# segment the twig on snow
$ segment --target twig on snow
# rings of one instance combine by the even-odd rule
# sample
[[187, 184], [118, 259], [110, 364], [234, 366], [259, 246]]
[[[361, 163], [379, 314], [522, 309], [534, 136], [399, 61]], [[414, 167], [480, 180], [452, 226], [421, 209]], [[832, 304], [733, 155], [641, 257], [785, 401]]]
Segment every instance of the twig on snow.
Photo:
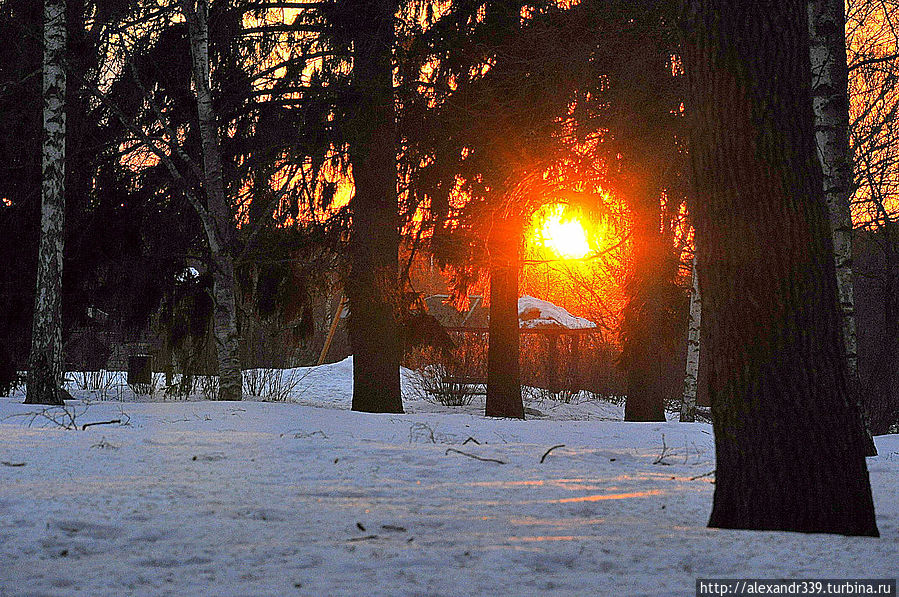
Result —
[[703, 474], [692, 477], [689, 479], [690, 481], [695, 480], [713, 475], [715, 474], [716, 470], [713, 469], [713, 470]]
[[473, 437], [469, 436], [462, 444], [462, 445], [466, 445], [467, 443], [472, 442], [480, 446], [480, 442]]
[[445, 453], [446, 456], [451, 452], [457, 453], [468, 457], [474, 459], [481, 461], [488, 462], [492, 462], [500, 464], [506, 464], [506, 462], [497, 459], [481, 457], [473, 454], [468, 453], [452, 448], [448, 448]]
[[656, 460], [651, 464], [667, 465], [671, 464], [666, 462], [663, 460], [668, 457], [675, 456], [677, 453], [670, 453], [666, 444], [665, 439], [665, 435], [663, 434], [661, 435], [662, 443], [662, 449], [660, 454]]
[[541, 458], [539, 462], [542, 464], [545, 460], [548, 455], [554, 450], [558, 448], [565, 447], [564, 443], [563, 444], [555, 445], [546, 450], [546, 451]]
[[86, 423], [82, 425], [82, 430], [84, 430], [88, 427], [97, 425], [116, 424], [121, 424], [122, 422], [120, 418], [115, 420], [106, 421], [98, 422], [94, 422]]

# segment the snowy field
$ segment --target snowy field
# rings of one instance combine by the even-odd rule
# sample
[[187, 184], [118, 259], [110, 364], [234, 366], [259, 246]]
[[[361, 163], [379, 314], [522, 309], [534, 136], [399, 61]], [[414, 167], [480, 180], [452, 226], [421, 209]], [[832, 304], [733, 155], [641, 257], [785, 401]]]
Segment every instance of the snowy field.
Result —
[[[314, 370], [294, 386], [295, 402], [120, 401], [69, 402], [79, 429], [66, 431], [39, 414], [40, 408], [21, 404], [22, 394], [0, 400], [0, 595], [116, 596], [131, 595], [218, 596], [365, 595], [693, 595], [696, 577], [832, 578], [895, 577], [899, 555], [899, 435], [877, 437], [879, 456], [868, 460], [882, 539], [706, 529], [713, 491], [714, 447], [709, 424], [638, 424], [621, 422], [622, 408], [594, 400], [565, 405], [534, 401], [527, 405], [542, 414], [526, 421], [486, 419], [476, 413], [483, 403], [457, 409], [409, 398], [406, 415], [368, 415], [349, 411], [351, 368], [346, 361]], [[81, 425], [118, 419], [127, 424]]]

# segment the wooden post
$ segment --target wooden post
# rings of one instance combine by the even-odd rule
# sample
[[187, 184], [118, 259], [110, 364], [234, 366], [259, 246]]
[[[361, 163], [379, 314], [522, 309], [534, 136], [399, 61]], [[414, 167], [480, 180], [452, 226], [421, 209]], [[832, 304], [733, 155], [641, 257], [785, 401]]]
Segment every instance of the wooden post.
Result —
[[568, 361], [568, 389], [574, 392], [579, 392], [584, 384], [580, 383], [579, 373], [580, 351], [580, 334], [569, 334], [571, 345]]
[[346, 303], [346, 298], [341, 297], [333, 318], [326, 340], [317, 363], [317, 365], [322, 365], [326, 358], [342, 313]]
[[559, 344], [560, 333], [554, 330], [546, 333], [547, 343], [547, 356], [546, 365], [547, 385], [548, 389], [554, 393], [558, 392], [560, 388], [559, 367], [560, 362], [559, 355]]

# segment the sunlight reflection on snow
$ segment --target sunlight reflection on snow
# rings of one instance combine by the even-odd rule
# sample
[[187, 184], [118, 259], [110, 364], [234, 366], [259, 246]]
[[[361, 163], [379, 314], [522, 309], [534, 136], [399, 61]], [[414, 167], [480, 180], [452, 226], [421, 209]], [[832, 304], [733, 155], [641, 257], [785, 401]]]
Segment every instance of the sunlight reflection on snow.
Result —
[[664, 493], [661, 489], [644, 491], [612, 494], [600, 494], [576, 497], [563, 498], [552, 500], [547, 500], [546, 503], [566, 503], [589, 502], [647, 497]]
[[597, 537], [583, 536], [531, 536], [519, 537], [513, 536], [508, 538], [509, 541], [522, 542], [538, 542], [561, 541], [566, 541], [585, 540], [594, 539]]

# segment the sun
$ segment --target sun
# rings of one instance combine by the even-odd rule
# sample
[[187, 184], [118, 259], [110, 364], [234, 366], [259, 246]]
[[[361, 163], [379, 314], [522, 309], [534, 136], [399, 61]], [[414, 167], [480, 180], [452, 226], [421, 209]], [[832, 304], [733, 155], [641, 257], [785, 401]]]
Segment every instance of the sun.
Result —
[[590, 248], [585, 229], [577, 217], [566, 214], [565, 205], [556, 205], [546, 210], [536, 228], [536, 238], [537, 244], [541, 245], [564, 259], [579, 259], [584, 257], [590, 252]]

